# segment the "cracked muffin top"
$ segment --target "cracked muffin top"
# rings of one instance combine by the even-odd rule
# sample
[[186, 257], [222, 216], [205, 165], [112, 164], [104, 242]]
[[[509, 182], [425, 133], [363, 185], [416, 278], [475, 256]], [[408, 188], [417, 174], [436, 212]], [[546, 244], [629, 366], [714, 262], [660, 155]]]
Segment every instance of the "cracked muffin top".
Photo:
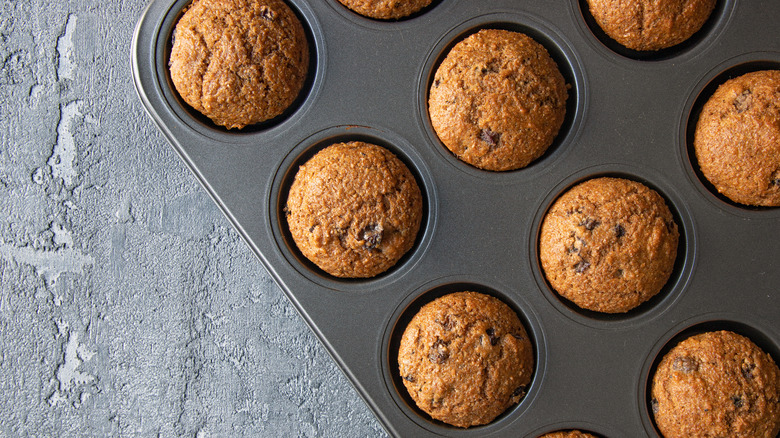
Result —
[[229, 128], [241, 128], [273, 118], [281, 114], [295, 101], [305, 83], [309, 62], [308, 44], [302, 25], [291, 9], [281, 0], [194, 0], [175, 26], [169, 64], [171, 79], [178, 93], [185, 102], [217, 124]]
[[459, 42], [452, 48], [436, 71], [429, 93], [428, 106], [431, 123], [441, 142], [461, 160], [481, 169], [496, 171], [506, 171], [525, 167], [544, 153], [554, 141], [564, 121], [568, 94], [565, 81], [556, 64], [544, 47], [525, 34], [500, 29], [483, 29]]
[[370, 18], [388, 20], [404, 18], [421, 10], [431, 4], [432, 0], [339, 0], [339, 2], [356, 13]]
[[716, 331], [699, 334], [682, 341], [664, 356], [653, 377], [651, 407], [658, 428], [665, 438], [723, 437], [775, 438], [780, 431], [780, 371], [770, 355], [763, 351], [748, 338], [729, 331]]
[[696, 33], [708, 19], [715, 7], [717, 0], [588, 0], [591, 14], [604, 32], [611, 38], [629, 49], [640, 51], [655, 51], [671, 47], [684, 42]]
[[726, 82], [719, 87], [703, 107], [696, 126], [694, 145], [697, 160], [702, 173], [720, 193], [735, 202], [747, 205], [773, 207], [780, 206], [780, 70], [765, 70], [745, 74]]
[[287, 223], [293, 239], [303, 255], [327, 273], [341, 278], [366, 278], [376, 276], [393, 266], [415, 243], [423, 212], [421, 192], [413, 175], [402, 161], [385, 148], [364, 142], [337, 143], [320, 151], [299, 168], [289, 191], [286, 207]]
[[656, 295], [667, 282], [674, 268], [679, 237], [678, 229], [673, 217], [663, 198], [655, 191], [638, 182], [620, 178], [602, 177], [588, 180], [571, 188], [557, 199], [546, 214], [541, 227], [539, 247], [540, 262], [547, 280], [557, 293], [584, 309], [607, 313], [620, 313], [629, 311]]
[[534, 358], [530, 340], [523, 325], [514, 311], [502, 301], [489, 295], [475, 292], [457, 292], [443, 296], [423, 306], [408, 324], [402, 336], [398, 355], [399, 373], [408, 392], [419, 408], [435, 419], [462, 428], [489, 423], [511, 406], [517, 403], [524, 397], [534, 369]]

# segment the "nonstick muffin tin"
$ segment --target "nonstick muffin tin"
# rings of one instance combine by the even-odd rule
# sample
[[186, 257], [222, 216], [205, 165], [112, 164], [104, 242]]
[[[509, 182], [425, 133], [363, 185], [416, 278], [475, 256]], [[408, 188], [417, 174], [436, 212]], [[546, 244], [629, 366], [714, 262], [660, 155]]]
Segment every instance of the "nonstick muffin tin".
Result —
[[[173, 27], [190, 0], [154, 0], [139, 20], [132, 46], [132, 65], [136, 90], [152, 119], [271, 274], [392, 436], [536, 436], [550, 431], [577, 428], [604, 437], [656, 436], [648, 395], [655, 363], [680, 339], [702, 331], [726, 328], [747, 336], [780, 362], [780, 208], [745, 208], [719, 196], [698, 172], [691, 137], [700, 108], [719, 83], [744, 72], [780, 67], [780, 1], [719, 0], [712, 17], [692, 39], [676, 47], [648, 54], [621, 49], [596, 27], [584, 0], [440, 0], [405, 21], [378, 21], [354, 14], [335, 0], [287, 0], [307, 30], [312, 55], [308, 81], [299, 99], [286, 113], [273, 120], [239, 130], [224, 130], [187, 107], [172, 88], [167, 66]], [[570, 86], [566, 120], [549, 152], [523, 170], [505, 172], [482, 171], [458, 160], [439, 141], [427, 117], [427, 94], [436, 66], [453, 44], [482, 27], [522, 31], [546, 46]], [[576, 183], [597, 176], [617, 176], [639, 181], [661, 193], [672, 211], [681, 233], [676, 266], [669, 282], [656, 297], [626, 314], [608, 315], [584, 311], [559, 297], [548, 286], [538, 260], [538, 233], [543, 216], [556, 197]], [[373, 279], [342, 280], [320, 271], [299, 253], [285, 225], [285, 196], [299, 165], [326, 145], [347, 140], [364, 140], [387, 147], [402, 159], [416, 177], [423, 194], [424, 216], [416, 245], [395, 267]], [[459, 290], [473, 290], [497, 296], [516, 310], [532, 339], [537, 364], [525, 398], [488, 425], [461, 430], [438, 422], [419, 411], [406, 393], [397, 371], [396, 355], [402, 331], [417, 309], [438, 296]]]

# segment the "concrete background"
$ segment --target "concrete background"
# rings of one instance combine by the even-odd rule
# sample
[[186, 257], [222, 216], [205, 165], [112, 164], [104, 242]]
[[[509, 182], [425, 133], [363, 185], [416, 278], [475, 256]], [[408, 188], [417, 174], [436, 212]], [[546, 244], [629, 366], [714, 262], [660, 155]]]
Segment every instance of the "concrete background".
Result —
[[272, 280], [153, 125], [136, 96], [131, 80], [130, 47], [134, 27], [148, 1], [144, 0], [79, 0], [58, 2], [2, 0], [0, 24], [0, 281], [0, 436], [384, 436], [377, 421]]

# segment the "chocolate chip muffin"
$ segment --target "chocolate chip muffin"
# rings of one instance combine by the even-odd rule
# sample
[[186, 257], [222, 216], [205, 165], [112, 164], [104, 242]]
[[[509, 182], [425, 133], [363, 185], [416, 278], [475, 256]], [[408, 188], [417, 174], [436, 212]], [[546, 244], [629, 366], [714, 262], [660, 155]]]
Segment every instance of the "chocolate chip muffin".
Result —
[[439, 298], [423, 306], [406, 327], [401, 340], [398, 356], [399, 371], [408, 392], [419, 408], [437, 420], [462, 428], [489, 423], [508, 408], [524, 397], [533, 372], [534, 360], [531, 343], [523, 325], [513, 310], [498, 298], [475, 292], [456, 292]]
[[338, 0], [346, 7], [359, 14], [370, 18], [388, 20], [404, 18], [421, 10], [431, 4], [432, 0]]
[[720, 86], [702, 108], [696, 127], [694, 145], [697, 161], [702, 173], [720, 193], [737, 203], [754, 206], [780, 207], [780, 70], [767, 70], [748, 73], [728, 81]]
[[303, 255], [329, 274], [344, 278], [366, 278], [376, 276], [393, 266], [415, 243], [423, 212], [421, 192], [413, 175], [402, 161], [385, 148], [362, 142], [350, 142], [331, 145], [316, 154], [299, 168], [289, 192], [286, 207], [287, 224], [294, 241]]
[[505, 30], [483, 29], [469, 36], [455, 45], [437, 69], [430, 90], [428, 103], [430, 119], [434, 130], [444, 145], [460, 159], [478, 168], [495, 171], [503, 171], [523, 168], [543, 154], [554, 141], [564, 121], [568, 94], [566, 84], [555, 62], [543, 46], [525, 34]]
[[585, 433], [578, 430], [572, 430], [570, 431], [560, 431], [548, 433], [544, 435], [538, 438], [596, 438], [595, 436], [588, 433]]
[[541, 227], [539, 246], [541, 266], [549, 283], [557, 293], [584, 309], [607, 313], [627, 312], [656, 295], [670, 278], [676, 258], [679, 233], [673, 217], [663, 198], [655, 191], [638, 182], [620, 178], [602, 177], [588, 180], [573, 187], [557, 199], [546, 214]]
[[780, 371], [772, 358], [747, 338], [729, 331], [716, 331], [693, 336], [681, 342], [663, 357], [653, 377], [651, 406], [657, 427], [665, 438], [729, 437], [776, 438], [780, 431]]
[[189, 7], [176, 24], [169, 63], [171, 79], [178, 93], [186, 103], [219, 125], [229, 128], [241, 128], [273, 118], [283, 113], [297, 98], [306, 80], [309, 62], [308, 43], [301, 23], [291, 9], [281, 0], [195, 0]]
[[700, 30], [710, 16], [716, 4], [716, 0], [588, 0], [590, 12], [603, 31], [611, 38], [620, 44], [630, 49], [640, 51], [655, 51], [671, 47], [684, 42]]

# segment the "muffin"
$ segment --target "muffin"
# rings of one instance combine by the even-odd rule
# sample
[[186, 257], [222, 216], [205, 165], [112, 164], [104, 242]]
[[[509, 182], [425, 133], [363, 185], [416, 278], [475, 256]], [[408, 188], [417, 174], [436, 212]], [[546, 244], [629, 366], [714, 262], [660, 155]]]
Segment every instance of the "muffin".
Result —
[[716, 4], [716, 0], [587, 0], [591, 14], [604, 32], [611, 38], [620, 44], [630, 49], [640, 51], [655, 51], [671, 47], [686, 41], [699, 30], [709, 18]]
[[668, 281], [674, 267], [679, 237], [677, 226], [669, 209], [660, 194], [640, 183], [620, 178], [602, 177], [588, 180], [573, 187], [557, 199], [546, 214], [541, 227], [539, 246], [541, 266], [550, 285], [557, 293], [584, 309], [607, 313], [620, 313], [629, 311], [656, 295]]
[[362, 142], [337, 143], [320, 151], [299, 168], [290, 189], [285, 210], [290, 233], [302, 254], [327, 273], [341, 278], [366, 278], [376, 276], [393, 266], [415, 243], [423, 212], [421, 192], [413, 175], [402, 161], [385, 148]]
[[531, 343], [523, 325], [513, 310], [497, 298], [476, 292], [456, 292], [439, 298], [423, 306], [408, 324], [402, 336], [398, 355], [399, 373], [408, 392], [419, 408], [435, 419], [462, 428], [489, 423], [508, 408], [524, 397], [533, 372], [534, 360]]
[[544, 435], [538, 438], [596, 438], [595, 436], [588, 433], [586, 433], [576, 430], [572, 430], [570, 431], [560, 431], [548, 433]]
[[273, 118], [283, 113], [297, 98], [306, 80], [309, 62], [308, 43], [301, 23], [291, 9], [281, 0], [195, 0], [189, 7], [176, 24], [169, 63], [171, 80], [178, 93], [187, 104], [216, 123], [227, 128], [241, 128]]
[[467, 37], [452, 48], [436, 71], [430, 88], [428, 107], [432, 126], [442, 143], [460, 159], [478, 168], [494, 171], [503, 171], [523, 168], [543, 154], [554, 141], [564, 121], [568, 93], [566, 84], [556, 64], [542, 45], [523, 33], [494, 29], [484, 29]]
[[703, 175], [719, 192], [734, 202], [753, 206], [780, 207], [780, 70], [766, 70], [748, 73], [728, 81], [720, 86], [702, 108], [696, 127], [694, 145], [697, 161]]
[[421, 10], [431, 4], [432, 0], [339, 0], [339, 2], [356, 13], [370, 18], [388, 20], [404, 18]]
[[775, 438], [780, 431], [780, 371], [772, 358], [747, 338], [728, 331], [716, 331], [693, 336], [681, 342], [664, 356], [653, 377], [651, 406], [657, 427], [665, 438], [729, 437]]

